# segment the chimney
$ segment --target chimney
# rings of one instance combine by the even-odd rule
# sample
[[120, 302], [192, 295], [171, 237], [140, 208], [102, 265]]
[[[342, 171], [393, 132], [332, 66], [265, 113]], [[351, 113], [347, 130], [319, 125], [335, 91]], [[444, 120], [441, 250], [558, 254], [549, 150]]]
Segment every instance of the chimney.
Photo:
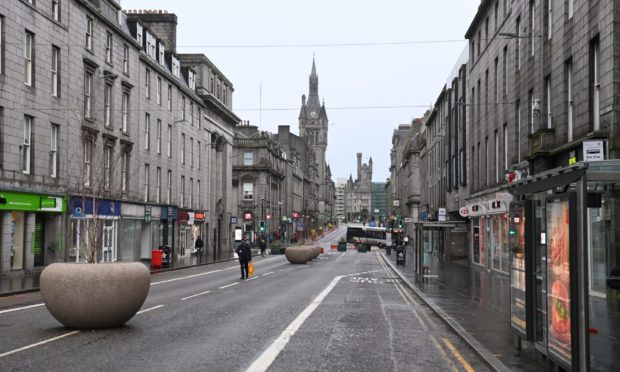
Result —
[[176, 15], [165, 10], [134, 10], [126, 12], [129, 20], [138, 20], [151, 32], [166, 45], [166, 50], [176, 54], [176, 39], [177, 35], [176, 31], [177, 25], [177, 17]]

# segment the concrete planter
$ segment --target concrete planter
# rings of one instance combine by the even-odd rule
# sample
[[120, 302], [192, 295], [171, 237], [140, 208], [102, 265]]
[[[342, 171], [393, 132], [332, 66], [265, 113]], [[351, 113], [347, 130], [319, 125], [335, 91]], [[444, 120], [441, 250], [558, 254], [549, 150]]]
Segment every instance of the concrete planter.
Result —
[[293, 264], [304, 264], [309, 261], [316, 257], [318, 251], [315, 247], [307, 246], [299, 246], [295, 247], [288, 247], [285, 252], [285, 255], [288, 261]]
[[143, 304], [148, 294], [150, 286], [150, 274], [148, 269], [144, 264], [136, 262], [118, 262], [93, 264], [79, 263], [55, 263], [46, 267], [40, 275], [40, 290], [45, 304], [51, 314], [61, 323], [70, 328], [79, 329], [94, 329], [118, 327], [124, 324], [136, 314]]

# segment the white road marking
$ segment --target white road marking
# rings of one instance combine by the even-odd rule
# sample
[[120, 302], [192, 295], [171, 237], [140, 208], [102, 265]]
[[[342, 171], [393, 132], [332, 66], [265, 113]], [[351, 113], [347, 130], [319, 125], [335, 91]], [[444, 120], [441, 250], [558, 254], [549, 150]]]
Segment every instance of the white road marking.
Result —
[[340, 280], [344, 277], [359, 275], [374, 272], [375, 271], [357, 273], [335, 277], [330, 283], [297, 317], [263, 353], [252, 363], [247, 371], [256, 372], [266, 371], [297, 331], [302, 326], [305, 321], [321, 303], [324, 299], [331, 291]]
[[267, 276], [273, 274], [275, 273], [273, 272], [269, 272], [261, 275], [263, 276]]
[[239, 282], [234, 282], [236, 283], [232, 283], [221, 287], [219, 287], [219, 289], [223, 289], [234, 286], [239, 284]]
[[3, 310], [0, 311], [0, 314], [12, 312], [34, 308], [44, 306], [44, 303], [40, 303], [38, 304], [32, 305], [16, 308], [9, 309]]
[[136, 315], [144, 313], [150, 311], [160, 308], [164, 307], [164, 305], [158, 305], [147, 309], [143, 310], [137, 312]]
[[246, 279], [246, 282], [249, 281], [258, 279], [258, 277], [256, 276], [254, 276], [248, 279]]
[[339, 260], [345, 256], [346, 255], [346, 251], [345, 253], [343, 253], [340, 255], [341, 256], [336, 259]]
[[73, 335], [78, 333], [81, 331], [73, 331], [61, 335], [29, 345], [10, 351], [0, 354], [0, 358], [20, 352], [29, 349], [55, 341], [59, 339]]
[[179, 299], [182, 301], [196, 297], [210, 293], [212, 291], [206, 291], [204, 292], [203, 292], [189, 296]]
[[[192, 278], [211, 274], [224, 271], [236, 269], [238, 270], [238, 266], [233, 266], [228, 268], [215, 270], [197, 274], [190, 275], [188, 276], [170, 279], [151, 283], [151, 286], [182, 280], [188, 279]], [[260, 263], [266, 262], [277, 259], [281, 259], [281, 257], [276, 257], [272, 258], [259, 261], [256, 262]]]

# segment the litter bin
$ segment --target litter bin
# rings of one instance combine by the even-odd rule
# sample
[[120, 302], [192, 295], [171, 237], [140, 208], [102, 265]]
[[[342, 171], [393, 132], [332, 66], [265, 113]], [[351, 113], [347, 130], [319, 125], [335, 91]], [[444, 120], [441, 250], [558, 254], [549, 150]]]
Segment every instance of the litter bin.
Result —
[[170, 267], [172, 266], [173, 256], [173, 248], [167, 245], [162, 245], [158, 247], [163, 253], [162, 260], [161, 264]]
[[163, 250], [152, 250], [152, 254], [151, 267], [155, 269], [157, 268], [161, 268], [162, 264]]

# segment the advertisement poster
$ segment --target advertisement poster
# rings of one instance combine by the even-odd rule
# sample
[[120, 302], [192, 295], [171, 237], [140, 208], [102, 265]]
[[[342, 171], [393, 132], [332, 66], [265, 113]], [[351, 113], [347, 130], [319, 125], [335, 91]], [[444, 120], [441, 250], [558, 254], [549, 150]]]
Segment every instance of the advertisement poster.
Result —
[[547, 203], [547, 235], [549, 249], [548, 254], [548, 278], [547, 285], [548, 307], [548, 348], [555, 354], [570, 364], [571, 358], [571, 338], [570, 285], [570, 267], [569, 263], [570, 245], [569, 226], [570, 220], [568, 200], [554, 200]]
[[510, 286], [511, 302], [511, 323], [513, 328], [524, 335], [526, 335], [526, 287], [525, 254], [525, 214], [523, 206], [517, 205], [511, 205], [510, 214], [509, 240], [511, 256]]

